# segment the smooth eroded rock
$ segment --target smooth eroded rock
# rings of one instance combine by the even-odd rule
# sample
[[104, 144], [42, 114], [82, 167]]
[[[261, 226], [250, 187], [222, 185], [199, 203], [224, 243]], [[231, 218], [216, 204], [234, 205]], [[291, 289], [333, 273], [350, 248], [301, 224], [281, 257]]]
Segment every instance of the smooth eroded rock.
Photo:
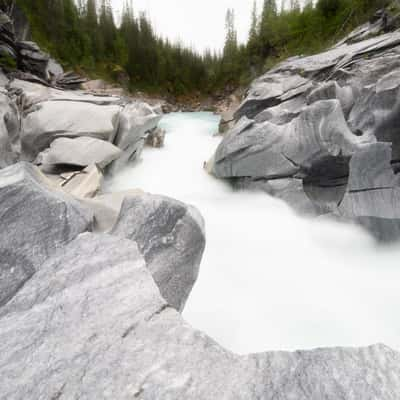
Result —
[[0, 224], [2, 228], [0, 234], [0, 305], [12, 297], [17, 289], [26, 281], [43, 262], [60, 248], [73, 239], [79, 234], [91, 229], [93, 214], [71, 197], [54, 189], [46, 183], [46, 179], [35, 166], [25, 163], [19, 163], [4, 169], [0, 170], [0, 197], [1, 201]]
[[350, 172], [347, 190], [341, 203], [339, 209], [339, 215], [343, 218], [356, 221], [372, 233], [374, 237], [381, 241], [392, 241], [400, 238], [400, 181], [399, 176], [394, 174], [390, 161], [391, 159], [391, 146], [387, 143], [375, 143], [356, 153], [352, 158], [350, 162]]
[[63, 101], [46, 101], [36, 105], [23, 120], [22, 135], [22, 147], [23, 153], [27, 160], [32, 161], [38, 154], [49, 146], [52, 141], [60, 137], [64, 137], [73, 138], [83, 136], [91, 137], [112, 142], [116, 134], [119, 122], [120, 107], [116, 105], [98, 105], [85, 102]]
[[0, 370], [2, 378], [0, 398], [9, 400], [70, 399], [172, 399], [201, 400], [221, 399], [310, 400], [355, 400], [397, 400], [400, 389], [400, 354], [382, 345], [356, 349], [338, 348], [291, 352], [272, 352], [243, 356], [237, 356], [225, 350], [204, 334], [192, 328], [182, 320], [181, 316], [163, 300], [135, 243], [118, 237], [87, 233], [79, 236], [48, 260], [5, 307], [0, 308]]
[[50, 148], [39, 155], [40, 163], [42, 164], [53, 165], [64, 164], [85, 167], [92, 164], [95, 164], [102, 168], [106, 167], [110, 163], [121, 155], [122, 151], [120, 149], [109, 142], [93, 138], [83, 136], [76, 138], [60, 138], [56, 139], [50, 144]]
[[133, 197], [129, 197], [124, 200], [118, 220], [111, 233], [123, 237], [136, 241], [164, 298], [178, 310], [182, 310], [189, 294], [197, 278], [199, 267], [205, 244], [204, 222], [197, 210], [192, 207], [170, 198], [148, 194], [144, 194]]
[[267, 122], [258, 124], [244, 118], [224, 137], [216, 152], [213, 171], [216, 176], [224, 178], [237, 177], [247, 177], [271, 179], [293, 177], [306, 177], [314, 163], [327, 156], [348, 156], [373, 139], [354, 135], [347, 126], [340, 104], [338, 100], [326, 100], [317, 102], [308, 107], [296, 118], [286, 125], [277, 125]]
[[114, 173], [129, 162], [134, 161], [140, 154], [144, 145], [147, 133], [155, 129], [162, 116], [155, 113], [153, 109], [148, 104], [137, 101], [136, 102], [128, 103], [121, 112], [119, 127], [114, 142], [123, 152], [121, 156], [110, 165], [110, 172]]

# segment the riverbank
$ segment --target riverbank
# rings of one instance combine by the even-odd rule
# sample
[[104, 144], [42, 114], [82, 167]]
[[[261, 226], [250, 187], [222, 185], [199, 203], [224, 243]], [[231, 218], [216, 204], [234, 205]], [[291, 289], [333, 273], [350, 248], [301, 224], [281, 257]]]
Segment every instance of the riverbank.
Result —
[[[400, 389], [400, 352], [381, 344], [370, 344], [381, 338], [397, 348], [398, 271], [396, 264], [398, 249], [377, 249], [369, 237], [352, 227], [317, 221], [315, 230], [276, 199], [253, 192], [238, 191], [227, 182], [207, 175], [204, 163], [221, 139], [214, 136], [219, 118], [213, 114], [161, 115], [160, 108], [122, 96], [70, 90], [81, 78], [63, 72], [35, 44], [18, 41], [10, 48], [26, 69], [13, 76], [1, 75], [0, 174], [0, 362], [1, 400], [44, 399], [203, 399], [284, 400], [337, 399], [352, 400], [355, 395], [362, 399], [397, 400]], [[217, 176], [215, 164], [234, 161], [220, 170], [237, 173], [242, 167], [257, 171], [264, 130], [245, 130], [257, 125], [246, 116], [222, 138], [222, 148], [210, 168]], [[168, 131], [163, 149], [142, 148], [158, 126]], [[384, 94], [393, 89], [392, 79], [384, 79], [378, 86]], [[279, 99], [284, 100], [292, 82], [284, 79], [277, 85], [285, 88]], [[338, 123], [322, 125], [321, 131], [337, 133]], [[284, 352], [283, 348], [334, 346]], [[318, 139], [336, 157], [337, 147]], [[249, 148], [240, 147], [241, 139], [254, 139]], [[275, 181], [274, 189], [286, 194], [284, 184]], [[250, 94], [266, 105], [257, 88]], [[10, 21], [0, 17], [4, 35]], [[102, 183], [103, 173], [107, 178], [108, 193]], [[390, 166], [377, 177], [387, 177]], [[252, 97], [241, 106], [248, 110]], [[299, 133], [308, 134], [307, 126]], [[192, 325], [185, 320], [186, 311]]]
[[396, 312], [400, 305], [397, 286], [400, 276], [396, 261], [400, 255], [400, 247], [379, 248], [368, 234], [357, 226], [320, 219], [299, 217], [281, 200], [266, 195], [261, 191], [235, 190], [228, 182], [219, 180], [207, 173], [202, 167], [204, 161], [218, 146], [223, 138], [214, 136], [220, 120], [211, 113], [178, 113], [164, 116], [159, 126], [166, 131], [166, 145], [161, 150], [145, 148], [139, 162], [127, 166], [116, 175], [108, 177], [105, 183], [105, 191], [110, 193], [138, 188], [150, 193], [162, 193], [195, 206], [205, 218], [207, 242], [198, 278], [183, 312], [184, 318], [193, 326], [207, 333], [227, 349], [240, 354], [256, 353], [268, 350], [283, 350], [290, 351], [323, 347], [367, 345], [371, 343], [385, 343], [400, 351], [399, 329]]

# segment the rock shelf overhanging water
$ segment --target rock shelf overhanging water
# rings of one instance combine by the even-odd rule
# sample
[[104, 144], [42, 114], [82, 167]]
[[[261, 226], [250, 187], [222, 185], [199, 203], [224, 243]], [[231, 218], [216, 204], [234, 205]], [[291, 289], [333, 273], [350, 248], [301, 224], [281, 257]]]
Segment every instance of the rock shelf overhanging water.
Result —
[[284, 202], [259, 192], [234, 190], [225, 182], [217, 180], [201, 168], [204, 161], [222, 139], [213, 136], [219, 120], [210, 113], [196, 114], [173, 114], [163, 118], [160, 125], [167, 130], [166, 147], [160, 150], [146, 149], [140, 162], [127, 167], [107, 182], [107, 190], [114, 191], [138, 187], [153, 193], [164, 193], [196, 206], [205, 218], [207, 243], [198, 280], [184, 310], [184, 317], [196, 327], [206, 332], [227, 348], [240, 353], [258, 352], [266, 350], [291, 350], [329, 346], [357, 346], [381, 342], [400, 349], [400, 323], [395, 315], [400, 305], [398, 286], [400, 278], [397, 260], [400, 256], [400, 245], [380, 249], [369, 235], [357, 226], [320, 219], [305, 219], [296, 215]]

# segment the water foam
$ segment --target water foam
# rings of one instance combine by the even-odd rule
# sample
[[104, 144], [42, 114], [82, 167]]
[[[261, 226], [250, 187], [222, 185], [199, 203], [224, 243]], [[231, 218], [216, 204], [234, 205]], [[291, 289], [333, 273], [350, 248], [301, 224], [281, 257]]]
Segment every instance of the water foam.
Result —
[[106, 190], [113, 191], [136, 188], [173, 197], [196, 206], [204, 216], [206, 222], [207, 244], [201, 266], [199, 278], [185, 308], [184, 317], [191, 324], [207, 333], [227, 348], [238, 353], [260, 352], [266, 350], [289, 350], [331, 346], [358, 346], [381, 342], [400, 350], [400, 320], [397, 313], [400, 308], [400, 292], [398, 288], [400, 280], [400, 246], [379, 248], [365, 232], [353, 226], [319, 220], [311, 220], [298, 217], [282, 202], [261, 193], [233, 191], [227, 183], [213, 178], [202, 169], [203, 162], [211, 156], [221, 139], [212, 135], [217, 130], [218, 118], [208, 113], [172, 114], [164, 117], [161, 124], [167, 131], [166, 144], [163, 149], [146, 148], [140, 161], [130, 165], [106, 182]]

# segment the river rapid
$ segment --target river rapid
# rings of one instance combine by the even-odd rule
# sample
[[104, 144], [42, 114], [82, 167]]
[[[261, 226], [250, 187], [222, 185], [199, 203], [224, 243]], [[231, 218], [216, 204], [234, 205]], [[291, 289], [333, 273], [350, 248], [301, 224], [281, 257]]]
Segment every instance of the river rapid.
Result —
[[212, 135], [217, 131], [219, 118], [211, 113], [179, 113], [165, 116], [159, 125], [167, 131], [165, 147], [161, 149], [146, 148], [140, 159], [106, 181], [106, 191], [117, 191], [136, 188], [152, 193], [166, 195], [197, 206], [205, 219], [207, 244], [200, 269], [200, 275], [183, 312], [184, 318], [195, 327], [205, 332], [227, 348], [237, 353], [261, 352], [267, 350], [289, 350], [336, 346], [360, 346], [381, 342], [400, 350], [400, 320], [398, 313], [400, 306], [400, 246], [380, 247], [361, 229], [353, 226], [315, 219], [307, 219], [297, 216], [282, 202], [263, 193], [235, 191], [225, 182], [213, 178], [203, 168], [203, 163], [211, 157], [221, 139]]

